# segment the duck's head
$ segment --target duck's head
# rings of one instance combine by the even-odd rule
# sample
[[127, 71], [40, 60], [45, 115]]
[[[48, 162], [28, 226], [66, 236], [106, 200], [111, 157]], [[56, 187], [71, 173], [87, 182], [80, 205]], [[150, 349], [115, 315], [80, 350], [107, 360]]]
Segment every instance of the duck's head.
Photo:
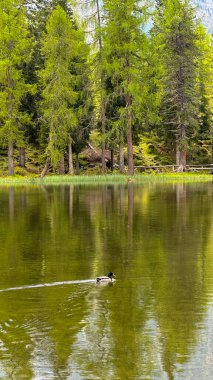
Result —
[[107, 277], [109, 277], [112, 281], [112, 278], [116, 278], [116, 277], [113, 272], [109, 272], [107, 275]]

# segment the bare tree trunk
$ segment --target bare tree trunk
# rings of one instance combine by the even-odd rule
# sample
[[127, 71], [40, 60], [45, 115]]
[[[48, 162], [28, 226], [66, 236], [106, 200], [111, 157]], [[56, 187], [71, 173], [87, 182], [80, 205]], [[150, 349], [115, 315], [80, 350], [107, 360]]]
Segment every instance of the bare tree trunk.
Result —
[[185, 127], [186, 126], [182, 125], [180, 130], [180, 134], [179, 141], [177, 139], [176, 146], [176, 163], [179, 167], [177, 171], [182, 172], [186, 170], [186, 160], [187, 154], [185, 145], [186, 133]]
[[[105, 107], [103, 103], [102, 105], [101, 119], [102, 131], [102, 163], [102, 173], [104, 174], [106, 171], [106, 163], [105, 159], [106, 153], [105, 134], [106, 128], [106, 122]], [[103, 100], [101, 101], [103, 102]]]
[[132, 115], [130, 107], [131, 105], [131, 99], [129, 95], [126, 95], [125, 99], [126, 103], [127, 113], [127, 140], [128, 166], [128, 174], [130, 175], [134, 175], [134, 168], [133, 151], [132, 132]]
[[127, 139], [128, 156], [128, 174], [130, 175], [134, 175], [134, 169], [133, 152], [132, 135], [132, 130], [130, 125], [128, 126]]
[[183, 169], [183, 171], [186, 171], [186, 158], [187, 154], [185, 149], [183, 149], [182, 151], [181, 149], [180, 161], [180, 165]]
[[76, 174], [79, 175], [80, 173], [79, 157], [79, 156], [78, 152], [77, 154], [76, 152]]
[[[9, 135], [8, 148], [8, 175], [14, 175], [14, 160], [13, 156], [14, 152], [14, 148], [12, 139], [11, 139]], [[13, 104], [14, 100], [13, 99], [12, 90], [9, 92], [8, 99], [8, 111], [9, 117], [12, 117], [13, 113]], [[8, 88], [11, 89], [13, 85], [12, 78], [11, 67], [9, 67], [8, 70]]]
[[181, 132], [181, 137], [182, 143], [180, 155], [180, 164], [183, 169], [184, 172], [186, 169], [186, 157], [187, 155], [185, 143], [186, 137], [186, 130], [185, 125], [182, 125]]
[[68, 146], [68, 153], [69, 169], [69, 173], [70, 175], [74, 175], [74, 171], [73, 160], [72, 145], [71, 141]]
[[12, 175], [14, 175], [14, 161], [13, 156], [14, 150], [13, 143], [11, 142], [9, 142], [8, 147], [8, 172], [9, 176]]
[[25, 148], [21, 147], [23, 148], [19, 148], [19, 166], [24, 168], [26, 163]]
[[114, 151], [115, 150], [111, 149], [111, 171], [115, 170], [114, 169]]
[[180, 142], [176, 141], [176, 165], [179, 166], [180, 164], [180, 148], [179, 143]]
[[65, 173], [65, 168], [64, 159], [64, 155], [63, 155], [60, 161], [59, 166], [59, 173], [60, 175], [64, 175]]
[[43, 178], [44, 178], [47, 173], [49, 168], [50, 162], [49, 158], [47, 158], [46, 161], [45, 165], [41, 173], [40, 177]]
[[119, 169], [120, 173], [122, 173], [123, 175], [124, 171], [124, 151], [123, 144], [120, 144], [119, 147]]
[[100, 0], [96, 0], [97, 17], [98, 27], [99, 28], [98, 35], [98, 40], [99, 52], [100, 52], [99, 56], [99, 60], [101, 72], [101, 119], [101, 123], [102, 139], [103, 137], [102, 144], [102, 173], [104, 174], [106, 171], [106, 160], [105, 162], [106, 150], [105, 136], [106, 128], [106, 114], [105, 103], [103, 95], [104, 83], [104, 78], [103, 65], [102, 52], [103, 46], [101, 32], [101, 19], [100, 4]]

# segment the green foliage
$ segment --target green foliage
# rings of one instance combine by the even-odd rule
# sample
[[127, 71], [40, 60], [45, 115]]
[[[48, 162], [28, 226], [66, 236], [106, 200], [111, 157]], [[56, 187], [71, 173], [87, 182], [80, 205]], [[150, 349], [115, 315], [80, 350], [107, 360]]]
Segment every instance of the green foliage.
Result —
[[[4, 149], [9, 148], [12, 157], [14, 148], [15, 165], [19, 164], [18, 148], [24, 148], [27, 155], [26, 162], [29, 169], [33, 171], [40, 171], [47, 158], [55, 172], [64, 158], [67, 169], [67, 146], [71, 144], [73, 153], [78, 155], [90, 139], [91, 144], [105, 152], [106, 148], [113, 149], [117, 166], [123, 159], [123, 150], [129, 166], [133, 143], [135, 163], [139, 165], [160, 164], [172, 164], [176, 161], [181, 166], [186, 165], [186, 156], [189, 163], [212, 163], [213, 62], [212, 40], [195, 16], [195, 12], [189, 0], [157, 0], [154, 12], [148, 0], [142, 2], [138, 0], [92, 0], [81, 5], [79, 1], [59, 0], [1, 0], [0, 5], [0, 147]], [[1, 154], [1, 168], [4, 175], [6, 168], [6, 149]], [[153, 15], [153, 28], [147, 32], [147, 23], [151, 8]], [[84, 9], [80, 17], [73, 12], [80, 6]], [[87, 20], [86, 24], [79, 20], [86, 15]], [[82, 167], [90, 159], [81, 160]], [[102, 154], [102, 170], [105, 161]]]
[[93, 108], [90, 84], [89, 77], [89, 64], [88, 60], [89, 54], [89, 48], [85, 41], [85, 38], [83, 32], [80, 27], [76, 24], [75, 35], [76, 46], [74, 52], [71, 63], [70, 70], [73, 77], [74, 88], [76, 96], [76, 99], [74, 107], [74, 111], [77, 121], [76, 126], [70, 129], [69, 133], [70, 137], [73, 147], [76, 152], [80, 152], [87, 142], [89, 137], [89, 133], [91, 129], [91, 119]]
[[74, 29], [64, 10], [58, 5], [51, 15], [47, 24], [47, 32], [42, 41], [42, 51], [45, 62], [45, 68], [40, 73], [43, 86], [42, 98], [43, 96], [42, 108], [44, 119], [48, 126], [49, 132], [49, 139], [45, 154], [50, 157], [53, 167], [57, 168], [63, 154], [65, 147], [68, 143], [68, 138], [69, 132], [77, 123], [77, 119], [73, 107], [76, 101], [77, 97], [74, 89], [75, 85], [75, 79], [70, 71], [71, 60], [77, 47]]
[[145, 26], [147, 6], [141, 6], [141, 2], [133, 0], [117, 1], [104, 0], [104, 7], [106, 14], [106, 24], [104, 34], [104, 38], [106, 61], [106, 69], [111, 81], [112, 91], [111, 97], [115, 97], [120, 98], [120, 102], [124, 104], [120, 108], [117, 119], [122, 119], [122, 124], [127, 124], [127, 109], [125, 99], [127, 95], [131, 97], [131, 108], [136, 118], [140, 115], [143, 102], [143, 95], [146, 91], [146, 83], [143, 78], [147, 75], [147, 65], [144, 59], [146, 55], [148, 44], [147, 36], [143, 30]]
[[138, 145], [134, 147], [135, 161], [136, 165], [154, 165], [155, 163], [155, 155], [152, 153], [151, 152], [152, 143], [149, 139], [144, 136], [140, 136]]
[[0, 38], [0, 102], [1, 106], [0, 111], [0, 118], [1, 122], [0, 129], [0, 139], [3, 146], [7, 146], [8, 142], [13, 143], [22, 144], [24, 137], [22, 126], [30, 122], [29, 115], [20, 111], [22, 100], [27, 93], [33, 93], [35, 90], [35, 86], [25, 83], [23, 72], [23, 68], [31, 58], [31, 48], [34, 46], [32, 40], [29, 36], [25, 14], [25, 10], [22, 6], [22, 2], [19, 0], [3, 0], [0, 4], [0, 27], [1, 31]]
[[162, 84], [164, 92], [161, 110], [164, 122], [167, 127], [165, 134], [170, 135], [170, 143], [177, 148], [176, 157], [178, 161], [177, 164], [181, 163], [181, 157], [188, 148], [189, 141], [198, 126], [199, 104], [199, 92], [197, 78], [197, 62], [199, 54], [197, 43], [195, 13], [188, 0], [181, 1], [179, 0], [167, 0], [159, 7], [155, 20], [155, 26], [154, 31], [159, 55], [160, 63], [162, 66]]
[[100, 149], [102, 142], [102, 135], [100, 131], [98, 130], [93, 130], [90, 135], [90, 139], [92, 146], [99, 147]]
[[213, 56], [211, 36], [207, 34], [205, 29], [202, 25], [198, 25], [196, 32], [197, 38], [196, 44], [198, 49], [199, 54], [197, 60], [197, 78], [199, 89], [200, 104], [199, 123], [199, 128], [196, 135], [194, 139], [194, 145], [191, 150], [192, 157], [196, 160], [196, 162], [200, 161], [208, 163], [211, 163], [212, 155], [212, 133], [213, 111], [212, 104], [213, 106], [213, 64]]

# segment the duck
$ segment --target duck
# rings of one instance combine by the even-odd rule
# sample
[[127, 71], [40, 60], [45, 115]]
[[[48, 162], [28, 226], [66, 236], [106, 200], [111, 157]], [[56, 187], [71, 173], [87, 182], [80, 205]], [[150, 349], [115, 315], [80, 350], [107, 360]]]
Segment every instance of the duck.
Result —
[[113, 272], [110, 272], [106, 275], [108, 276], [100, 276], [96, 278], [96, 282], [100, 284], [101, 283], [113, 283], [111, 282], [115, 281], [116, 277]]

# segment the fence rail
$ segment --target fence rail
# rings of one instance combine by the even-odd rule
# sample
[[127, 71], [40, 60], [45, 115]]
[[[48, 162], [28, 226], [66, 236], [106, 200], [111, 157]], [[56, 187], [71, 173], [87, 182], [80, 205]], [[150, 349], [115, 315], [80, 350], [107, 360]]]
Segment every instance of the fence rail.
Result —
[[[179, 165], [147, 165], [145, 166], [135, 166], [135, 170], [144, 172], [148, 170], [152, 170], [157, 172], [170, 171], [175, 172], [179, 172], [183, 171], [183, 168]], [[184, 171], [188, 172], [197, 171], [208, 171], [212, 173], [213, 173], [213, 164], [199, 165], [194, 164], [190, 165], [186, 165]]]

